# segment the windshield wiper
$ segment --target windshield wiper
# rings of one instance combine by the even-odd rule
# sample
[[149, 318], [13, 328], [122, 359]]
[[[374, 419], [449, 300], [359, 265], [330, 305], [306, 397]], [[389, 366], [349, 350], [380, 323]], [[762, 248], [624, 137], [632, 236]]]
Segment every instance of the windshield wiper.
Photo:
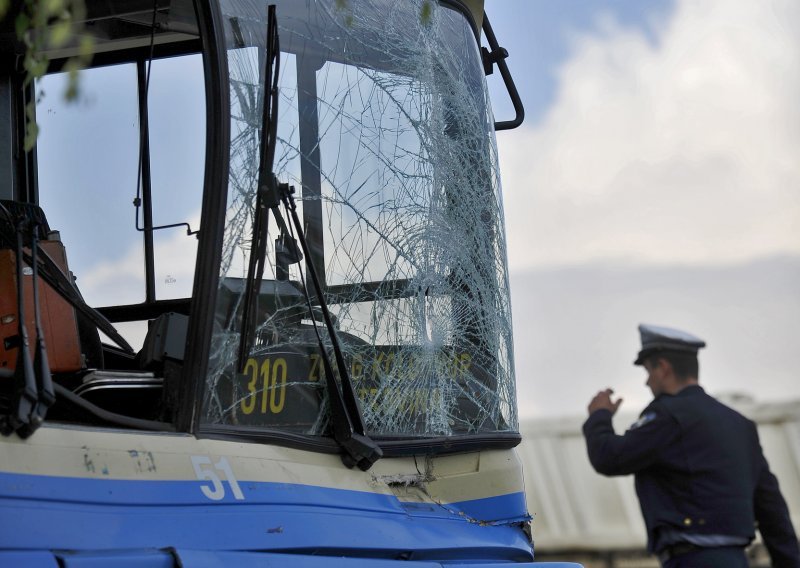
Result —
[[[35, 220], [24, 215], [15, 216], [1, 203], [2, 212], [7, 218], [7, 226], [14, 226], [15, 256], [17, 292], [17, 335], [15, 339], [17, 354], [16, 366], [13, 375], [14, 383], [11, 407], [8, 415], [3, 418], [2, 433], [7, 434], [16, 431], [20, 437], [25, 438], [32, 434], [43, 422], [48, 408], [56, 401], [51, 374], [46, 352], [43, 329], [41, 323], [41, 308], [39, 300], [39, 262], [37, 257], [40, 250], [38, 243], [39, 224]], [[31, 277], [33, 320], [36, 337], [36, 344], [33, 357], [31, 353], [30, 336], [28, 332], [24, 282], [28, 273]], [[10, 235], [4, 235], [3, 241], [8, 243]], [[24, 252], [26, 243], [30, 250], [29, 255]]]
[[271, 191], [278, 119], [278, 81], [280, 64], [278, 31], [274, 5], [269, 5], [267, 27], [264, 70], [264, 96], [260, 145], [261, 149], [253, 227], [253, 239], [244, 296], [237, 367], [237, 371], [242, 371], [247, 357], [252, 349], [255, 333], [258, 293], [263, 275], [267, 249], [268, 227], [268, 210], [279, 206], [275, 191]]
[[14, 373], [14, 386], [13, 397], [10, 412], [5, 418], [3, 433], [7, 435], [14, 431], [18, 432], [23, 438], [36, 428], [33, 424], [38, 398], [38, 391], [26, 322], [24, 294], [23, 235], [23, 229], [28, 220], [20, 219], [15, 222], [16, 235], [15, 252], [17, 290], [17, 352], [16, 367]]
[[[366, 472], [383, 454], [381, 448], [366, 434], [362, 416], [345, 360], [335, 330], [319, 279], [313, 262], [307, 262], [307, 269], [312, 282], [334, 354], [341, 385], [341, 391], [334, 375], [331, 363], [316, 324], [315, 312], [309, 295], [304, 284], [303, 290], [319, 346], [324, 368], [329, 397], [335, 439], [348, 453], [341, 458], [347, 467], [357, 466]], [[281, 182], [278, 186], [280, 198], [290, 216], [303, 252], [307, 258], [311, 258], [309, 249], [296, 208], [294, 197], [294, 187]]]
[[[275, 246], [284, 257], [282, 263], [299, 263], [303, 257], [296, 249], [296, 240], [299, 241], [306, 258], [310, 258], [308, 246], [292, 195], [294, 189], [287, 184], [278, 184], [273, 171], [277, 126], [279, 47], [277, 23], [274, 5], [269, 5], [268, 14], [264, 85], [264, 99], [261, 136], [261, 149], [258, 185], [253, 226], [253, 241], [245, 288], [237, 365], [237, 372], [241, 372], [252, 349], [255, 338], [258, 293], [263, 275], [267, 249], [268, 227], [268, 211], [272, 211], [280, 230], [279, 242]], [[342, 461], [349, 468], [357, 466], [366, 472], [383, 454], [379, 446], [366, 435], [361, 414], [344, 359], [324, 297], [322, 288], [312, 262], [308, 262], [308, 271], [312, 280], [335, 356], [341, 384], [341, 390], [334, 374], [330, 359], [316, 324], [314, 308], [305, 285], [303, 290], [317, 339], [325, 375], [334, 440], [343, 448]], [[278, 208], [282, 200], [297, 232], [297, 239], [293, 234], [287, 239], [287, 227]]]

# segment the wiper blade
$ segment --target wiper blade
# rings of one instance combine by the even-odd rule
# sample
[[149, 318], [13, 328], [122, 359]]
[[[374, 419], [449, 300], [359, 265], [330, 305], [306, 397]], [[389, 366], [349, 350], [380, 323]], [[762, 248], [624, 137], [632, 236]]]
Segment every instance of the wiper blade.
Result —
[[[360, 409], [344, 358], [316, 270], [312, 262], [308, 262], [307, 269], [312, 281], [333, 350], [340, 379], [337, 384], [328, 355], [318, 331], [314, 312], [309, 295], [303, 286], [312, 322], [318, 341], [325, 372], [333, 423], [334, 437], [347, 453], [342, 456], [343, 463], [350, 468], [356, 465], [365, 472], [384, 455], [379, 445], [366, 434]], [[278, 190], [282, 201], [290, 216], [303, 252], [307, 258], [312, 259], [297, 211], [293, 195], [295, 189], [287, 184], [278, 184]]]
[[55, 394], [45, 344], [43, 328], [41, 322], [41, 308], [39, 300], [40, 286], [38, 264], [38, 253], [43, 252], [40, 248], [38, 242], [38, 226], [31, 222], [31, 259], [34, 317], [36, 336], [36, 343], [34, 357], [34, 367], [37, 383], [38, 401], [31, 415], [31, 427], [36, 428], [43, 423], [48, 409], [55, 403]]
[[278, 81], [280, 65], [278, 32], [275, 5], [268, 5], [268, 12], [264, 77], [264, 96], [260, 145], [261, 149], [253, 229], [253, 241], [246, 280], [237, 364], [237, 371], [241, 372], [252, 348], [255, 336], [255, 323], [258, 299], [256, 289], [260, 289], [266, 255], [268, 227], [268, 209], [277, 208], [279, 203], [272, 188], [272, 172], [277, 134], [278, 110]]
[[[244, 295], [237, 366], [237, 372], [241, 372], [252, 349], [255, 337], [258, 292], [263, 275], [267, 249], [268, 223], [268, 211], [272, 211], [281, 232], [276, 246], [284, 256], [282, 263], [298, 262], [303, 258], [295, 248], [294, 237], [286, 239], [289, 230], [279, 210], [279, 205], [282, 200], [297, 231], [303, 254], [310, 259], [307, 243], [288, 184], [278, 184], [273, 169], [277, 132], [278, 112], [279, 41], [275, 5], [269, 5], [268, 10], [264, 79], [264, 98], [261, 135], [261, 150], [253, 229], [253, 240]], [[337, 383], [327, 351], [317, 328], [313, 309], [307, 290], [303, 287], [317, 338], [326, 378], [334, 439], [343, 449], [342, 461], [349, 468], [357, 466], [366, 472], [383, 454], [379, 446], [366, 435], [361, 414], [343, 356], [313, 263], [308, 262], [308, 270], [311, 275], [335, 355], [342, 387]]]
[[[56, 400], [45, 344], [45, 340], [41, 320], [41, 307], [39, 299], [39, 253], [44, 254], [38, 243], [41, 227], [37, 218], [13, 214], [1, 203], [0, 209], [7, 220], [2, 226], [14, 227], [14, 238], [3, 233], [1, 241], [7, 244], [14, 240], [17, 293], [17, 335], [15, 339], [17, 351], [16, 367], [11, 375], [14, 380], [13, 397], [10, 412], [3, 418], [2, 431], [6, 435], [15, 432], [22, 438], [30, 436], [44, 421], [47, 411]], [[32, 356], [25, 297], [25, 280], [30, 276], [32, 295], [33, 321], [36, 337], [36, 344]], [[30, 253], [25, 253], [25, 246], [29, 247]]]
[[14, 221], [9, 214], [9, 220], [14, 222], [16, 236], [15, 243], [15, 254], [17, 289], [17, 320], [18, 326], [16, 367], [14, 373], [14, 385], [12, 405], [9, 414], [3, 418], [2, 432], [5, 436], [15, 431], [22, 437], [28, 437], [39, 425], [34, 423], [36, 419], [36, 409], [39, 397], [37, 385], [26, 322], [24, 291], [23, 234], [25, 226], [29, 224], [28, 220], [23, 218]]

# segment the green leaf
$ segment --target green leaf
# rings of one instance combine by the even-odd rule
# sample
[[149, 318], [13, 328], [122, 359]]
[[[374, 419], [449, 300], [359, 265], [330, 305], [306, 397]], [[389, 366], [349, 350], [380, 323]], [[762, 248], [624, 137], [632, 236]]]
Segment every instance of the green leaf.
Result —
[[64, 99], [68, 101], [73, 101], [78, 98], [79, 90], [79, 66], [80, 64], [74, 57], [67, 62], [66, 66], [68, 73], [68, 78], [67, 85], [64, 92]]
[[39, 129], [38, 124], [34, 122], [29, 122], [26, 127], [26, 130], [24, 142], [24, 151], [27, 152], [31, 151], [35, 145], [38, 137]]
[[[82, 35], [86, 11], [85, 0], [21, 0], [21, 11], [16, 15], [14, 23], [17, 36], [25, 47], [23, 67], [25, 75], [23, 83], [26, 87], [45, 74], [48, 67], [48, 59], [41, 53], [48, 47], [59, 48], [76, 38], [78, 46], [78, 54], [67, 61], [62, 69], [68, 73], [68, 79], [63, 98], [69, 101], [75, 100], [79, 94], [80, 78], [79, 71], [87, 66], [91, 60], [95, 43], [91, 37]], [[31, 101], [25, 108], [26, 120], [24, 142], [25, 152], [29, 151], [35, 146], [39, 131], [35, 111], [35, 102]], [[0, 17], [10, 7], [11, 0], [0, 0]], [[36, 100], [40, 100], [44, 93], [38, 93]]]
[[19, 13], [15, 19], [15, 26], [17, 37], [21, 39], [25, 36], [26, 32], [31, 29], [31, 21], [27, 14], [23, 13]]
[[28, 152], [35, 146], [39, 131], [39, 127], [35, 119], [35, 104], [31, 101], [26, 105], [25, 112], [27, 118], [26, 123], [24, 142], [24, 151]]
[[50, 16], [56, 15], [64, 11], [65, 7], [64, 0], [38, 0], [41, 8], [43, 8], [44, 13], [49, 17]]
[[24, 64], [24, 67], [31, 79], [37, 79], [43, 76], [47, 69], [47, 61], [38, 59], [33, 57], [26, 57]]
[[62, 20], [58, 22], [51, 28], [50, 33], [49, 42], [51, 47], [57, 48], [65, 45], [72, 35], [72, 27], [71, 22]]
[[94, 50], [95, 41], [93, 37], [87, 35], [80, 37], [79, 46], [79, 55], [82, 61], [85, 62], [84, 66], [88, 64], [91, 59], [92, 54]]

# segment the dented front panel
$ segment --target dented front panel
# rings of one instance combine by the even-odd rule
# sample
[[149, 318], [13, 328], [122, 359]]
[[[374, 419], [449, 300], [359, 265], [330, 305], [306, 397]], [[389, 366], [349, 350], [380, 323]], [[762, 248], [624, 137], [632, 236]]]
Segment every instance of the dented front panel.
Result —
[[189, 436], [99, 431], [82, 428], [45, 426], [26, 442], [11, 438], [0, 440], [0, 452], [4, 456], [0, 480], [0, 548], [71, 549], [103, 549], [170, 546], [216, 550], [335, 550], [351, 554], [356, 550], [370, 550], [379, 557], [412, 550], [418, 559], [437, 551], [451, 558], [499, 557], [523, 560], [530, 556], [530, 546], [519, 526], [527, 521], [518, 463], [514, 452], [496, 451], [430, 458], [393, 458], [379, 461], [369, 472], [343, 469], [339, 457], [268, 446], [213, 440], [198, 440]]

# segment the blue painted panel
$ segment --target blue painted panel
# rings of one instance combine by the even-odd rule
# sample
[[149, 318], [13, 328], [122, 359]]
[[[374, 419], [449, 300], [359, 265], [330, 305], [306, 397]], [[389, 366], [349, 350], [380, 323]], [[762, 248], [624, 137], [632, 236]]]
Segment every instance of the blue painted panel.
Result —
[[393, 554], [412, 550], [421, 555], [432, 554], [448, 557], [525, 560], [531, 557], [530, 548], [521, 530], [515, 527], [484, 526], [458, 519], [417, 518], [406, 516], [371, 514], [356, 514], [330, 509], [299, 507], [295, 509], [240, 505], [209, 507], [88, 507], [75, 504], [33, 507], [19, 503], [0, 502], [0, 548], [31, 548], [88, 550], [112, 548], [159, 548], [172, 547], [229, 550], [284, 550], [335, 551], [345, 556], [361, 550], [383, 557], [386, 550]]
[[462, 512], [471, 518], [494, 524], [511, 524], [531, 520], [531, 516], [527, 513], [524, 493], [520, 492], [496, 497], [465, 501], [446, 505], [446, 507]]
[[[29, 551], [0, 552], [0, 567], [29, 568], [60, 568], [56, 558], [61, 560], [63, 568], [176, 568], [227, 568], [234, 566], [238, 568], [446, 568], [450, 566], [462, 566], [466, 568], [498, 568], [498, 563], [447, 562], [388, 560], [387, 559], [322, 556], [253, 552], [194, 550], [181, 549], [170, 551], [137, 550], [69, 553], [62, 552], [55, 555], [49, 552]], [[566, 563], [525, 563], [513, 563], [518, 568], [581, 568], [580, 564]]]
[[[581, 564], [576, 563], [564, 562], [537, 562], [535, 563], [526, 564], [526, 566], [530, 566], [532, 568], [584, 568]], [[497, 565], [490, 566], [488, 565], [484, 567], [474, 566], [470, 568], [497, 568]]]
[[[461, 566], [465, 568], [497, 568], [502, 565], [495, 563], [445, 563], [429, 561], [409, 561], [366, 558], [350, 558], [266, 553], [220, 552], [189, 550], [178, 550], [174, 552], [185, 568], [228, 568], [234, 566], [238, 568], [445, 568], [455, 566]], [[582, 568], [581, 564], [569, 563], [530, 563], [526, 562], [509, 565], [515, 568]]]
[[[368, 558], [325, 557], [321, 556], [297, 555], [266, 553], [223, 552], [178, 550], [176, 553], [184, 567], [193, 568], [229, 568], [233, 566], [240, 568], [442, 568], [441, 564], [437, 562], [413, 562]], [[492, 568], [497, 568], [496, 563]]]
[[430, 504], [423, 508], [410, 507], [390, 495], [279, 483], [240, 482], [244, 500], [209, 501], [201, 492], [203, 481], [148, 481], [83, 479], [7, 474], [0, 474], [0, 548], [62, 549], [77, 550], [175, 548], [227, 551], [301, 551], [342, 556], [367, 554], [384, 558], [413, 551], [413, 558], [423, 560], [523, 561], [532, 559], [530, 547], [520, 528], [499, 523], [478, 523], [474, 520], [495, 519], [500, 515], [524, 517], [524, 497], [520, 494], [464, 502], [440, 507]]
[[[226, 491], [224, 498], [214, 503], [238, 503], [279, 505], [329, 507], [363, 511], [404, 513], [444, 517], [463, 514], [483, 522], [511, 523], [529, 520], [523, 492], [438, 506], [426, 503], [400, 502], [395, 496], [366, 492], [327, 488], [309, 485], [267, 482], [239, 482], [239, 484], [245, 498], [237, 501], [232, 491]], [[84, 504], [155, 505], [208, 505], [212, 502], [202, 495], [201, 488], [209, 484], [202, 480], [175, 481], [123, 480], [46, 476], [0, 473], [0, 498], [5, 497], [38, 501], [77, 502]]]
[[169, 551], [147, 550], [135, 550], [133, 551], [121, 551], [70, 553], [59, 553], [58, 557], [62, 562], [63, 568], [177, 568], [175, 558]]
[[7, 568], [15, 567], [36, 568], [59, 568], [59, 565], [54, 555], [47, 551], [31, 551], [21, 550], [19, 551], [0, 551], [0, 567]]
[[[207, 505], [213, 503], [240, 503], [231, 490], [226, 490], [223, 499], [213, 502], [203, 495], [201, 488], [209, 486], [209, 482], [204, 480], [123, 480], [0, 473], [0, 497], [61, 502], [67, 501], [88, 504], [151, 505]], [[238, 481], [246, 503], [252, 503], [300, 505], [304, 504], [327, 507], [341, 507], [344, 502], [352, 509], [379, 511], [393, 510], [403, 512], [395, 497], [375, 493], [326, 488], [310, 485], [285, 483]]]
[[[584, 568], [581, 564], [566, 562], [526, 562], [512, 564], [513, 568]], [[504, 565], [499, 565], [496, 563], [461, 564], [460, 564], [456, 563], [455, 566], [462, 566], [472, 568], [497, 568]], [[449, 563], [442, 566], [446, 568], [454, 565]]]

